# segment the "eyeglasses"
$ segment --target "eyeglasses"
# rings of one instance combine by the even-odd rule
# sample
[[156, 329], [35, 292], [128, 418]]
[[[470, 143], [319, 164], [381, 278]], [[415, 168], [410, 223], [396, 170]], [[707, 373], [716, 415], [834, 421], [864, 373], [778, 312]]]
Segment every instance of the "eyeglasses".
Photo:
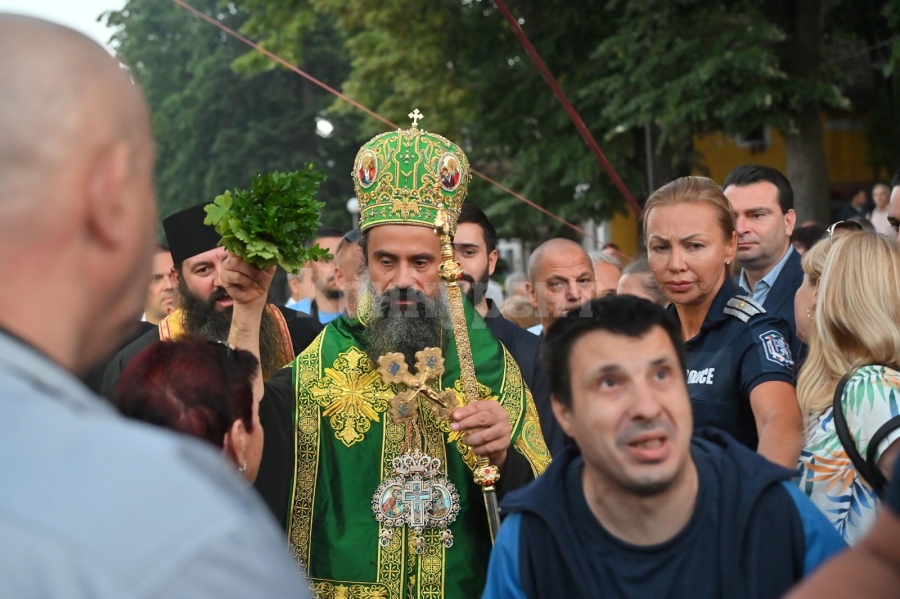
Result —
[[853, 221], [839, 221], [834, 223], [826, 230], [830, 243], [833, 244], [834, 232], [838, 230], [857, 231], [864, 230], [860, 223]]

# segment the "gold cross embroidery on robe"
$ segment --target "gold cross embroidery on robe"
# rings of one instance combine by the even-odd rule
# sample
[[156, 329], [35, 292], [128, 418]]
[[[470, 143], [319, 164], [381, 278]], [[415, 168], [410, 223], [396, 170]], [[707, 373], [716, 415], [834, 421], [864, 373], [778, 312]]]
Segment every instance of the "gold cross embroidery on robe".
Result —
[[429, 386], [430, 381], [439, 380], [444, 371], [444, 361], [439, 348], [427, 348], [416, 353], [416, 375], [410, 373], [403, 353], [391, 353], [380, 357], [378, 370], [384, 383], [405, 385], [407, 389], [399, 393], [389, 400], [391, 416], [395, 422], [400, 423], [416, 416], [418, 412], [418, 396], [423, 396], [431, 402], [434, 418], [439, 421], [447, 421], [452, 412], [460, 405], [456, 391], [450, 390], [436, 391]]
[[330, 418], [330, 423], [335, 432], [336, 437], [349, 447], [363, 439], [372, 422], [379, 422], [379, 414], [387, 410], [390, 390], [382, 381], [366, 354], [357, 347], [351, 347], [348, 351], [340, 353], [331, 368], [325, 368], [325, 376], [317, 381], [310, 391], [318, 404], [325, 408], [323, 416]]

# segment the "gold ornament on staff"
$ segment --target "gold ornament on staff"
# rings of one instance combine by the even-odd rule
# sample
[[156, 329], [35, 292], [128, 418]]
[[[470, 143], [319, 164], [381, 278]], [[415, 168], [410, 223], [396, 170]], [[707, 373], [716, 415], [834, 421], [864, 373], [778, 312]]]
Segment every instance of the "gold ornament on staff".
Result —
[[[440, 234], [442, 263], [438, 271], [447, 289], [452, 323], [456, 342], [461, 377], [463, 384], [466, 406], [481, 399], [478, 387], [463, 305], [462, 293], [459, 284], [459, 279], [464, 270], [456, 260], [451, 235], [450, 224], [445, 215], [443, 208], [439, 208], [434, 227]], [[491, 464], [488, 456], [476, 456], [476, 463], [473, 474], [474, 481], [483, 489], [492, 543], [500, 526], [499, 510], [495, 486], [500, 478], [498, 466]]]
[[[441, 256], [440, 275], [447, 289], [452, 325], [456, 341], [464, 397], [459, 400], [450, 397], [455, 391], [435, 392], [429, 385], [443, 368], [439, 349], [429, 347], [424, 354], [417, 354], [416, 374], [412, 375], [401, 354], [389, 354], [379, 359], [379, 371], [387, 384], [401, 385], [407, 388], [391, 399], [391, 414], [395, 421], [404, 421], [410, 434], [410, 425], [417, 427], [419, 398], [429, 400], [437, 421], [447, 420], [460, 401], [469, 404], [481, 400], [458, 280], [463, 270], [456, 261], [451, 236], [466, 194], [470, 174], [468, 162], [462, 149], [442, 136], [419, 130], [418, 123], [425, 117], [416, 109], [409, 114], [413, 126], [409, 130], [386, 132], [375, 137], [362, 147], [357, 155], [352, 173], [356, 194], [360, 201], [360, 231], [364, 232], [377, 225], [393, 223], [429, 227], [441, 238]], [[483, 490], [492, 541], [499, 528], [499, 514], [495, 486], [500, 477], [499, 470], [486, 456], [476, 456], [473, 479]], [[391, 502], [385, 498], [379, 505], [384, 508]], [[383, 517], [390, 519], [395, 517], [383, 511]], [[413, 450], [411, 438], [407, 450]]]

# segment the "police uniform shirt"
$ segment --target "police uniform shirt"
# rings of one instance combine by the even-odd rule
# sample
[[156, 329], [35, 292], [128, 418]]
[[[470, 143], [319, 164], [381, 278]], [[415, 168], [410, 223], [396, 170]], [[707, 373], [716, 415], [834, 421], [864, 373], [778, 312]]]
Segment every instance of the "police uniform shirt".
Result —
[[[781, 318], [765, 312], [764, 308], [747, 296], [736, 295], [741, 291], [730, 279], [726, 280], [713, 302], [698, 334], [686, 342], [687, 366], [686, 377], [693, 410], [695, 428], [711, 426], [727, 432], [745, 445], [755, 450], [758, 443], [756, 425], [750, 402], [750, 393], [759, 384], [771, 381], [781, 381], [794, 384], [793, 361], [785, 334], [788, 325]], [[679, 321], [674, 305], [668, 310]]]

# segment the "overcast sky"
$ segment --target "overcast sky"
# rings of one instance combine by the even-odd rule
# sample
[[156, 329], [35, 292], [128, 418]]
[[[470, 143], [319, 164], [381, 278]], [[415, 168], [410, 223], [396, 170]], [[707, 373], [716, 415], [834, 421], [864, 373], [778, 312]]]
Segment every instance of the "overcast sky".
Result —
[[25, 14], [38, 17], [64, 25], [82, 32], [103, 44], [107, 42], [112, 32], [96, 20], [99, 15], [108, 10], [120, 10], [125, 4], [127, 0], [0, 0], [0, 12], [9, 12]]

